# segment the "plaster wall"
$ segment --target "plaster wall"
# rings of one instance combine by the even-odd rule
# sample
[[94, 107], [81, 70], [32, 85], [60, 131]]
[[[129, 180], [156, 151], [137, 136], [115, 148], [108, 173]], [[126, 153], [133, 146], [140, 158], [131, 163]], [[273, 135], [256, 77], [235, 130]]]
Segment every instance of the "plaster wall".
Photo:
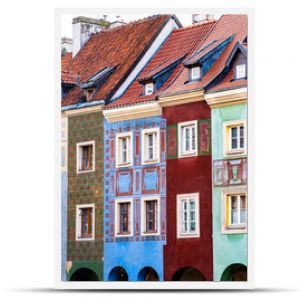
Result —
[[[222, 187], [215, 187], [213, 184], [213, 253], [214, 275], [214, 281], [220, 281], [223, 273], [226, 268], [232, 264], [236, 263], [240, 263], [247, 266], [247, 234], [243, 233], [239, 234], [222, 234], [221, 228], [222, 224], [222, 206], [221, 208]], [[247, 119], [247, 104], [242, 104], [238, 105], [228, 106], [217, 108], [212, 108], [212, 161], [224, 159], [223, 152], [223, 123], [227, 121]]]

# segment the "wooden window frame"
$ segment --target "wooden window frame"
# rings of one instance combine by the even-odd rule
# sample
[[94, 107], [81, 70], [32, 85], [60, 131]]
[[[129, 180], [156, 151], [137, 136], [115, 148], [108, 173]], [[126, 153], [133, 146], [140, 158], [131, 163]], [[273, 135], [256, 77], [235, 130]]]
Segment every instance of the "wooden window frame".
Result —
[[[78, 174], [85, 173], [94, 172], [95, 170], [95, 153], [96, 155], [95, 146], [95, 141], [85, 141], [87, 142], [83, 142], [77, 143], [77, 166], [77, 172]], [[90, 159], [90, 163], [92, 164], [92, 167], [88, 169], [83, 169], [82, 167], [83, 161], [82, 152], [82, 148], [87, 146], [91, 146], [92, 151]]]
[[[155, 236], [160, 235], [161, 223], [161, 212], [160, 197], [158, 196], [148, 196], [146, 197], [142, 197], [141, 200], [141, 235], [144, 236]], [[150, 201], [156, 201], [156, 209], [155, 218], [154, 222], [156, 223], [155, 226], [155, 230], [151, 231], [147, 231], [147, 210], [146, 212], [147, 206], [147, 202], [149, 202]]]
[[[131, 198], [124, 198], [120, 199], [116, 199], [115, 202], [115, 236], [120, 237], [124, 237], [133, 236], [133, 214], [134, 210], [133, 203], [133, 199]], [[120, 216], [120, 212], [121, 204], [126, 204], [124, 203], [128, 203], [129, 205], [127, 223], [128, 221], [128, 227], [129, 231], [127, 232], [122, 232], [120, 229], [121, 220]]]
[[[190, 81], [199, 81], [201, 78], [201, 66], [193, 66], [195, 67], [191, 67], [190, 70]], [[197, 76], [195, 77], [194, 71], [197, 69], [199, 72], [199, 76]]]
[[[180, 194], [176, 196], [177, 208], [177, 237], [178, 239], [185, 238], [199, 238], [200, 236], [200, 215], [199, 211], [200, 207], [200, 197], [199, 193], [194, 193], [190, 194]], [[190, 202], [191, 199], [193, 199], [195, 203], [195, 232], [182, 232], [182, 226], [183, 220], [182, 215], [183, 217], [182, 210], [182, 202], [187, 200]], [[190, 217], [190, 212], [188, 212], [188, 221]]]
[[[156, 127], [156, 128], [143, 129], [142, 132], [142, 164], [145, 165], [153, 164], [161, 162], [160, 161], [160, 128]], [[151, 134], [155, 134], [156, 138], [155, 139], [155, 144], [153, 147], [154, 158], [150, 160], [147, 155], [148, 153], [148, 147], [147, 149], [148, 143], [148, 136]]]
[[[223, 234], [236, 234], [247, 233], [248, 223], [248, 206], [247, 187], [243, 186], [239, 186], [241, 187], [233, 187], [223, 188], [221, 191], [221, 232]], [[239, 200], [241, 196], [245, 196], [246, 212], [246, 223], [232, 224], [231, 219], [231, 197], [234, 196], [239, 196]], [[238, 209], [240, 209], [240, 205], [239, 203]], [[240, 216], [240, 212], [239, 210], [239, 214]]]
[[[116, 167], [125, 167], [132, 166], [133, 162], [133, 136], [132, 132], [125, 132], [123, 133], [118, 133], [116, 136]], [[128, 139], [127, 146], [127, 151], [128, 161], [126, 162], [121, 162], [121, 154], [122, 148], [120, 147], [120, 143], [121, 139], [123, 139], [126, 138]]]
[[[79, 241], [87, 241], [94, 240], [95, 236], [95, 205], [93, 204], [85, 204], [81, 205], [77, 205], [76, 208], [76, 240]], [[83, 219], [82, 210], [84, 210], [85, 209], [91, 209], [90, 216], [89, 214], [90, 219], [90, 221], [89, 219], [91, 229], [91, 233], [85, 234], [83, 234]]]
[[[247, 131], [246, 120], [234, 120], [232, 121], [228, 121], [223, 123], [223, 156], [225, 157], [229, 157], [239, 155], [246, 155], [247, 153]], [[244, 137], [243, 135], [244, 143], [244, 147], [242, 148], [239, 147], [235, 149], [232, 149], [232, 142], [231, 129], [236, 127], [241, 128], [243, 125], [244, 131]], [[238, 147], [240, 144], [240, 133], [239, 132], [238, 136]], [[240, 129], [237, 131], [240, 132], [240, 130]]]
[[[144, 86], [144, 95], [146, 96], [154, 94], [155, 90], [155, 87], [154, 82], [147, 82], [149, 83], [145, 83]], [[152, 92], [149, 93], [147, 87], [151, 85], [152, 87]]]
[[86, 99], [87, 101], [91, 100], [93, 95], [95, 92], [95, 88], [90, 88], [86, 90]]
[[[241, 64], [236, 64], [235, 67], [235, 74], [234, 78], [235, 80], [239, 80], [246, 79], [247, 77], [247, 64], [245, 63], [239, 63]], [[238, 76], [238, 67], [241, 67], [244, 66], [244, 76]]]
[[[198, 154], [198, 121], [196, 120], [192, 120], [194, 121], [184, 122], [178, 123], [178, 140], [179, 150], [178, 157], [181, 158], [195, 156], [199, 155]], [[187, 127], [193, 128], [195, 128], [195, 149], [193, 150], [186, 151], [185, 146], [185, 134], [183, 133], [183, 129]], [[192, 137], [190, 140], [190, 144], [192, 145]], [[192, 132], [192, 128], [190, 131], [190, 135]], [[183, 144], [184, 142], [184, 146]]]

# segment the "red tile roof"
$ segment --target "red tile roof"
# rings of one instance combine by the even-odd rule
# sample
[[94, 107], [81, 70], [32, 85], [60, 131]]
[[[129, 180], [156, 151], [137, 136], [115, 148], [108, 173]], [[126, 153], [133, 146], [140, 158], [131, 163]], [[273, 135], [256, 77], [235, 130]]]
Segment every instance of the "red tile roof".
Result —
[[72, 54], [71, 52], [67, 52], [61, 56], [61, 79], [63, 83], [70, 84], [75, 84], [76, 82], [76, 74], [72, 73], [69, 69], [69, 66], [72, 59]]
[[150, 62], [146, 66], [137, 79], [133, 82], [122, 96], [115, 101], [107, 105], [106, 108], [109, 108], [127, 105], [154, 100], [156, 96], [168, 87], [176, 78], [176, 77], [183, 67], [182, 62], [178, 65], [160, 89], [151, 95], [146, 96], [141, 94], [142, 92], [142, 87], [140, 80], [152, 76], [165, 67], [169, 66], [172, 63], [183, 57], [192, 51], [201, 44], [216, 22], [214, 21], [209, 21], [174, 30]]
[[[118, 27], [112, 29], [104, 30], [91, 36], [89, 40], [73, 59], [70, 60], [62, 69], [62, 79], [67, 80], [68, 76], [72, 78], [79, 73], [81, 82], [87, 81], [90, 77], [103, 68], [116, 66], [116, 69], [96, 93], [90, 101], [106, 99], [121, 83], [138, 61], [141, 56], [146, 51], [162, 28], [172, 16], [170, 15], [158, 15], [137, 21]], [[76, 85], [62, 100], [62, 105], [64, 106], [78, 103], [83, 95], [83, 91]]]
[[203, 89], [217, 77], [225, 67], [225, 64], [237, 41], [242, 42], [247, 35], [247, 15], [235, 14], [233, 15], [223, 15], [218, 21], [204, 42], [200, 47], [206, 47], [213, 41], [217, 39], [222, 39], [234, 34], [234, 38], [232, 40], [227, 46], [220, 56], [210, 69], [204, 76], [200, 81], [196, 81], [187, 83], [189, 78], [189, 72], [188, 68], [183, 68], [182, 71], [171, 86], [165, 90], [162, 94], [166, 95], [179, 93]]

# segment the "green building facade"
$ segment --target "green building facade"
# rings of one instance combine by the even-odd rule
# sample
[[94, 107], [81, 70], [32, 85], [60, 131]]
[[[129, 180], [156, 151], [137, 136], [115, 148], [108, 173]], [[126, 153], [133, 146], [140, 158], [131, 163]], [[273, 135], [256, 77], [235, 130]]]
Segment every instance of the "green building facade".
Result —
[[211, 105], [212, 139], [213, 191], [213, 247], [214, 281], [242, 281], [247, 280], [247, 143], [246, 139], [247, 135], [247, 109], [246, 96], [241, 100], [237, 102], [222, 102], [222, 94], [216, 93], [215, 98], [210, 98], [215, 104]]
[[94, 281], [103, 280], [103, 116], [102, 111], [93, 112], [77, 112], [68, 115], [68, 138], [69, 142], [68, 149], [68, 197], [67, 252], [67, 267], [66, 265], [67, 279], [70, 281], [78, 281], [85, 280]]

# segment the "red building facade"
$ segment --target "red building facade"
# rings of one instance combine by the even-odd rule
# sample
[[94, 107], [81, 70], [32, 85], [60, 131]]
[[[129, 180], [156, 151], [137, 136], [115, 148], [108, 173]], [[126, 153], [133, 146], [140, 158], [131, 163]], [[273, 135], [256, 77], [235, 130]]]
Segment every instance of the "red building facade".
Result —
[[[211, 166], [210, 139], [210, 109], [204, 100], [191, 103], [178, 105], [164, 108], [163, 114], [166, 119], [168, 128], [168, 133], [167, 137], [168, 141], [167, 149], [168, 153], [167, 166], [167, 217], [167, 230], [168, 242], [164, 249], [164, 276], [165, 280], [194, 280], [192, 279], [212, 280], [212, 219]], [[192, 195], [199, 194], [196, 217], [196, 224], [198, 221], [198, 234], [181, 236], [179, 231], [180, 205], [177, 204], [181, 195]], [[181, 157], [180, 150], [180, 124], [184, 123], [196, 120], [197, 131], [196, 136], [197, 152], [191, 156]]]

